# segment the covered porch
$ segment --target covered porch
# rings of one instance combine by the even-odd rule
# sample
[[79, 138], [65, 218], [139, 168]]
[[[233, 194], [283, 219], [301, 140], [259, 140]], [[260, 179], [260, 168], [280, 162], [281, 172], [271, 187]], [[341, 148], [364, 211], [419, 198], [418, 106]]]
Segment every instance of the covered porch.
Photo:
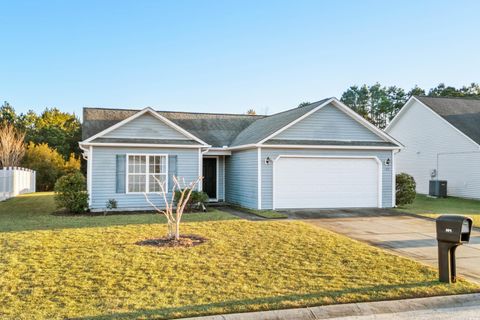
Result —
[[213, 150], [209, 150], [209, 151], [202, 155], [202, 177], [203, 175], [202, 189], [209, 197], [209, 201], [213, 203], [218, 202], [225, 202], [225, 157], [229, 157], [230, 152], [221, 150], [217, 151]]

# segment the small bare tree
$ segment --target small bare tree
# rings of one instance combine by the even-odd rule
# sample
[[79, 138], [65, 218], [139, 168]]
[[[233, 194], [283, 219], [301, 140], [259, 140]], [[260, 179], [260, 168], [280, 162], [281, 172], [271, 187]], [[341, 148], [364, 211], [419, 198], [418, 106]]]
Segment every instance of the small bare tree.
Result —
[[[179, 179], [173, 175], [173, 183], [171, 199], [169, 202], [167, 196], [167, 189], [164, 182], [153, 176], [160, 188], [160, 192], [156, 193], [162, 197], [165, 205], [164, 209], [159, 208], [151, 201], [146, 192], [144, 195], [147, 201], [159, 214], [163, 214], [167, 220], [167, 229], [168, 227], [167, 237], [171, 239], [180, 240], [180, 225], [183, 213], [186, 206], [194, 189], [200, 181], [202, 181], [203, 177], [198, 177], [194, 182], [186, 183], [184, 179]], [[175, 194], [177, 190], [181, 193], [179, 199], [176, 203], [174, 202]]]
[[25, 134], [16, 129], [13, 125], [6, 123], [0, 125], [0, 167], [9, 167], [18, 166], [24, 154], [25, 150], [24, 142]]

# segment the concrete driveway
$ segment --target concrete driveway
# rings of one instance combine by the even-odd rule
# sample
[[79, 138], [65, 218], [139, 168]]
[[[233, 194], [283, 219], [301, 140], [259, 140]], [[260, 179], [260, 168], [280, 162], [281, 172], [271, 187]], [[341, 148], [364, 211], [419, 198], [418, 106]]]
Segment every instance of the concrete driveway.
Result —
[[[395, 253], [421, 262], [437, 268], [437, 245], [434, 220], [421, 218], [387, 209], [346, 209], [344, 210], [302, 210], [285, 212], [293, 219], [301, 219], [309, 223], [382, 248]], [[473, 229], [470, 243], [459, 247], [456, 252], [457, 260], [457, 275], [480, 283], [480, 232]]]

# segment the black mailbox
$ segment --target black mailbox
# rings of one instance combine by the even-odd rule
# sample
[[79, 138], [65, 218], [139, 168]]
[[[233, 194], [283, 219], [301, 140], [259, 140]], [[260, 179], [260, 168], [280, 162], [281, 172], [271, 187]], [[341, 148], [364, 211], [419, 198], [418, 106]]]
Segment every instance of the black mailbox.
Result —
[[468, 217], [457, 215], [442, 215], [436, 219], [436, 226], [438, 246], [439, 272], [439, 278], [441, 282], [456, 282], [456, 274], [455, 251], [458, 246], [464, 243], [469, 243], [472, 226], [472, 219]]
[[449, 242], [454, 243], [464, 243], [469, 242], [472, 225], [472, 219], [468, 217], [456, 215], [442, 215], [436, 219], [437, 239], [439, 241]]

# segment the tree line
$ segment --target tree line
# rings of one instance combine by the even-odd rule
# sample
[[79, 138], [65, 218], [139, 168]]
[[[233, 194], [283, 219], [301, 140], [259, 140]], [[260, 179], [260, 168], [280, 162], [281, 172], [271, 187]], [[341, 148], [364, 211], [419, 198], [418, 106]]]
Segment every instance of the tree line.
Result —
[[437, 97], [471, 97], [480, 98], [480, 85], [475, 83], [457, 88], [451, 86], [447, 86], [442, 83], [435, 87], [427, 91], [420, 87], [416, 86], [408, 91], [402, 88], [395, 86], [383, 86], [378, 83], [373, 85], [351, 86], [341, 95], [341, 101], [358, 113], [373, 124], [380, 128], [384, 129], [393, 118], [412, 95], [423, 95]]
[[37, 190], [42, 191], [52, 190], [56, 180], [61, 176], [67, 173], [80, 170], [80, 151], [78, 143], [81, 139], [81, 124], [76, 115], [61, 111], [56, 108], [47, 108], [42, 112], [38, 114], [31, 110], [26, 113], [17, 114], [14, 109], [8, 102], [4, 102], [0, 109], [0, 167], [6, 167], [23, 166], [37, 171]]
[[[480, 98], [480, 85], [475, 83], [457, 88], [452, 86], [447, 86], [441, 83], [435, 87], [428, 90], [416, 86], [408, 90], [395, 86], [382, 86], [379, 82], [372, 85], [353, 85], [343, 92], [340, 99], [344, 104], [348, 106], [377, 127], [384, 129], [408, 100], [412, 95], [440, 97], [463, 97]], [[248, 115], [256, 115], [255, 109], [251, 108], [245, 113]], [[312, 103], [306, 101], [300, 103], [297, 107], [303, 107]]]

